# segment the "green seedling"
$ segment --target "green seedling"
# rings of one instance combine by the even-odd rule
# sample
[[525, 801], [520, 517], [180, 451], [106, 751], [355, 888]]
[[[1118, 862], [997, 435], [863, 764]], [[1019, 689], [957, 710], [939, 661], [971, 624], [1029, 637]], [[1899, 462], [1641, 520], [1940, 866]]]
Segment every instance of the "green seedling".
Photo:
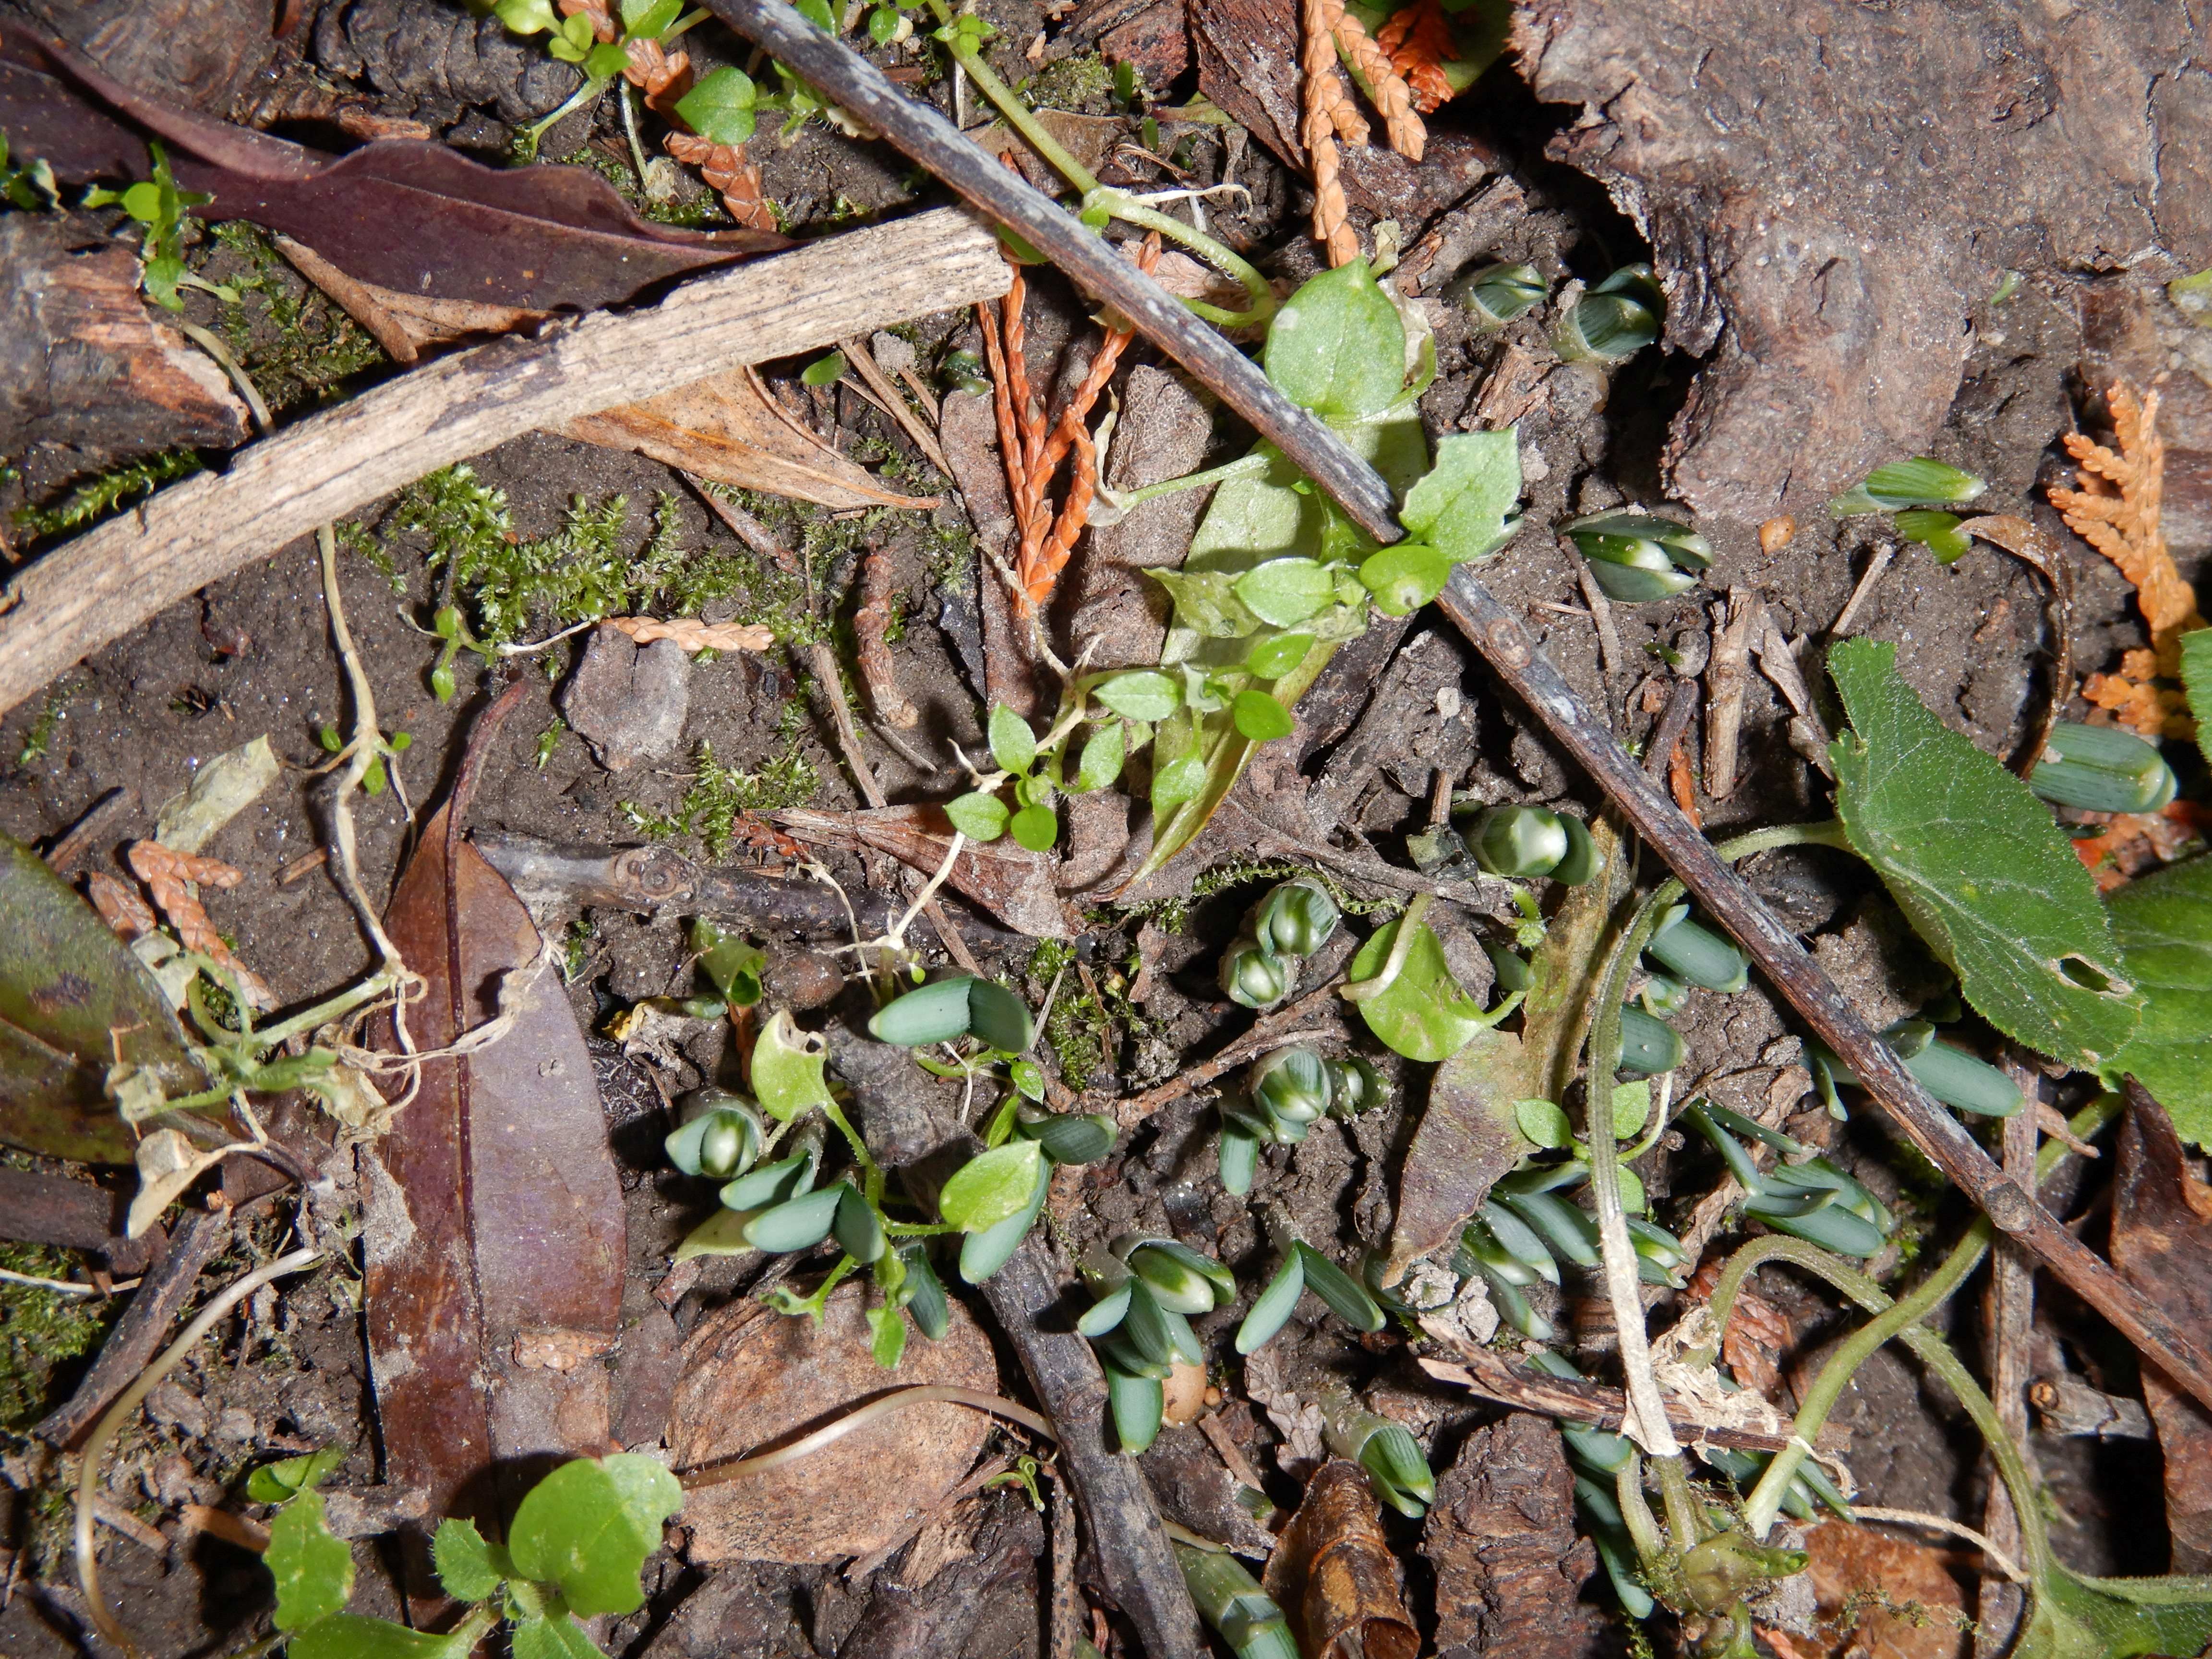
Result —
[[711, 15], [702, 9], [685, 15], [681, 0], [620, 0], [620, 26], [613, 40], [600, 41], [588, 11], [562, 16], [551, 0], [496, 0], [491, 10], [511, 32], [527, 37], [544, 33], [550, 56], [578, 67], [584, 78], [577, 91], [553, 112], [517, 133], [517, 160], [534, 161], [542, 135], [572, 113], [591, 105], [630, 66], [629, 46], [634, 42], [670, 43]]
[[2028, 787], [2043, 800], [2073, 808], [2110, 812], [2146, 813], [2158, 811], [2176, 798], [2178, 780], [2154, 745], [2119, 726], [2096, 726], [2062, 721], [2053, 725], [2039, 762], [2028, 776]]
[[1634, 1075], [1657, 1076], [1678, 1068], [1686, 1058], [1686, 1044], [1678, 1032], [1641, 1006], [1623, 1004], [1620, 1013], [1621, 1052], [1618, 1069]]
[[[1719, 1152], [1731, 1175], [1747, 1193], [1743, 1213], [1771, 1227], [1843, 1255], [1869, 1259], [1883, 1249], [1893, 1223], [1887, 1211], [1860, 1183], [1796, 1139], [1709, 1102], [1698, 1101], [1686, 1108], [1680, 1121], [1696, 1129]], [[1738, 1133], [1757, 1139], [1795, 1162], [1778, 1164], [1762, 1171], [1735, 1138]]]
[[579, 1620], [635, 1613], [646, 1602], [641, 1573], [647, 1558], [661, 1547], [664, 1524], [684, 1504], [683, 1487], [663, 1464], [647, 1456], [625, 1453], [562, 1463], [525, 1494], [501, 1545], [485, 1540], [472, 1521], [448, 1517], [436, 1529], [432, 1558], [441, 1585], [464, 1609], [447, 1633], [432, 1638], [389, 1621], [346, 1612], [356, 1577], [351, 1546], [330, 1532], [318, 1483], [338, 1461], [333, 1455], [318, 1454], [257, 1470], [249, 1490], [259, 1501], [281, 1503], [263, 1559], [275, 1583], [274, 1624], [295, 1659], [452, 1659], [470, 1651], [502, 1622], [515, 1654], [576, 1659], [602, 1652]]
[[183, 191], [176, 185], [163, 145], [157, 140], [148, 141], [153, 178], [129, 185], [120, 192], [97, 185], [88, 191], [81, 205], [89, 209], [114, 204], [145, 228], [141, 253], [141, 284], [149, 299], [173, 313], [184, 308], [179, 287], [197, 288], [234, 305], [240, 297], [234, 289], [210, 283], [186, 270], [182, 255], [188, 208], [206, 204], [213, 198], [204, 193]]
[[1419, 1519], [1435, 1498], [1435, 1479], [1418, 1443], [1404, 1426], [1364, 1409], [1347, 1391], [1331, 1383], [1320, 1395], [1324, 1442], [1332, 1454], [1359, 1463], [1367, 1473], [1377, 1498], [1408, 1518]]
[[1249, 1190], [1256, 1169], [1257, 1152], [1262, 1144], [1290, 1146], [1302, 1142], [1319, 1117], [1333, 1109], [1339, 1116], [1352, 1117], [1388, 1099], [1389, 1084], [1371, 1062], [1355, 1055], [1343, 1061], [1329, 1060], [1304, 1048], [1294, 1046], [1270, 1052], [1252, 1064], [1243, 1094], [1225, 1097], [1221, 1106], [1220, 1173], [1225, 1190], [1239, 1197]]
[[1709, 543], [1688, 526], [1663, 517], [1621, 508], [1572, 520], [1561, 528], [1585, 560], [1601, 590], [1611, 599], [1629, 604], [1672, 596], [1692, 587], [1712, 561]]
[[1859, 485], [1832, 499], [1829, 511], [1837, 517], [1874, 513], [1894, 513], [1914, 508], [1947, 508], [1970, 504], [1987, 490], [1986, 481], [1928, 456], [1885, 465], [1874, 470]]
[[697, 1091], [688, 1098], [684, 1123], [666, 1138], [664, 1148], [670, 1163], [687, 1175], [726, 1181], [744, 1176], [758, 1159], [766, 1140], [765, 1127], [757, 1106], [744, 1097], [710, 1087]]
[[1686, 984], [1725, 994], [1739, 993], [1747, 988], [1747, 958], [1732, 942], [1687, 919], [1687, 905], [1672, 907], [1644, 947], [1644, 953]]
[[[1583, 820], [1544, 807], [1505, 805], [1490, 808], [1480, 816], [1464, 845], [1484, 872], [1513, 879], [1547, 877], [1569, 886], [1583, 884], [1601, 871], [1603, 863]], [[1432, 848], [1429, 862], [1416, 850], [1416, 864], [1429, 868], [1441, 848]], [[1432, 840], [1451, 832], [1437, 831]]]
[[1387, 1319], [1382, 1307], [1363, 1285], [1322, 1254], [1290, 1233], [1286, 1221], [1279, 1216], [1270, 1218], [1270, 1231], [1276, 1235], [1282, 1263], [1240, 1326], [1234, 1342], [1239, 1354], [1251, 1354], [1273, 1338], [1289, 1320], [1304, 1292], [1310, 1291], [1335, 1315], [1358, 1331], [1372, 1332], [1382, 1329]]
[[46, 211], [60, 209], [62, 202], [52, 166], [43, 158], [28, 158], [20, 161], [12, 161], [6, 132], [0, 131], [0, 198], [24, 211]]
[[1235, 1558], [1222, 1551], [1200, 1548], [1176, 1538], [1171, 1544], [1195, 1608], [1205, 1623], [1220, 1635], [1240, 1659], [1298, 1659], [1299, 1650], [1283, 1611]]
[[1340, 911], [1330, 893], [1316, 879], [1303, 878], [1272, 888], [1247, 914], [1241, 931], [1224, 954], [1218, 977], [1224, 994], [1242, 1006], [1263, 1010], [1282, 1000], [1295, 986], [1303, 958], [1323, 946], [1337, 930]]
[[1235, 1299], [1235, 1279], [1219, 1261], [1170, 1239], [1131, 1234], [1115, 1241], [1110, 1251], [1091, 1250], [1079, 1265], [1094, 1304], [1077, 1322], [1077, 1330], [1093, 1343], [1108, 1381], [1109, 1409], [1120, 1447], [1133, 1455], [1146, 1449], [1158, 1432], [1164, 1404], [1163, 1382], [1176, 1364], [1202, 1364], [1205, 1351], [1188, 1322], [1190, 1316], [1206, 1313]]
[[969, 975], [939, 981], [902, 996], [878, 1011], [870, 1020], [870, 1033], [882, 1042], [915, 1048], [972, 1036], [1002, 1052], [1017, 1056], [1027, 1049], [1035, 1037], [1034, 1022], [1025, 1004], [1010, 990], [995, 981]]
[[1615, 366], [1657, 341], [1666, 311], [1664, 295], [1649, 264], [1633, 264], [1616, 270], [1561, 313], [1552, 335], [1553, 348], [1563, 362]]
[[[1893, 1024], [1881, 1034], [1883, 1040], [1932, 1097], [1958, 1110], [1993, 1117], [2008, 1117], [2022, 1109], [2026, 1099], [2019, 1087], [2005, 1073], [1950, 1045], [1934, 1041], [1936, 1027], [1927, 1020], [1908, 1019]], [[1808, 1042], [1807, 1061], [1831, 1115], [1840, 1121], [1846, 1116], [1837, 1090], [1858, 1085], [1856, 1076], [1824, 1043]]]
[[1435, 1063], [1461, 1050], [1477, 1033], [1493, 1027], [1521, 1004], [1519, 994], [1508, 994], [1496, 1008], [1485, 1012], [1461, 988], [1443, 956], [1442, 944], [1424, 919], [1433, 896], [1425, 892], [1415, 898], [1403, 915], [1376, 931], [1353, 957], [1340, 994], [1358, 1007], [1370, 1032], [1390, 1048], [1411, 1060]]
[[1445, 301], [1461, 307], [1475, 326], [1487, 330], [1501, 329], [1542, 301], [1548, 296], [1549, 285], [1534, 265], [1524, 264], [1489, 264], [1459, 275], [1443, 289]]
[[[1120, 775], [1127, 745], [1127, 731], [1115, 702], [1149, 707], [1140, 695], [1109, 699], [1116, 688], [1111, 679], [1103, 683], [1075, 681], [1060, 716], [1042, 743], [1022, 718], [1001, 703], [993, 707], [988, 729], [991, 751], [999, 769], [988, 774], [970, 769], [975, 787], [946, 804], [945, 812], [956, 829], [971, 840], [988, 843], [1010, 831], [1018, 843], [1033, 852], [1048, 852], [1060, 834], [1054, 803], [1060, 793], [1085, 793], [1108, 787]], [[1085, 720], [1097, 721], [1076, 755], [1073, 777], [1067, 775], [1066, 762]], [[1110, 696], [1095, 697], [1108, 714], [1091, 714], [1088, 703], [1102, 689]], [[1000, 792], [1010, 785], [1012, 804], [1009, 805]]]
[[1894, 517], [1895, 528], [1905, 539], [1927, 546], [1942, 564], [1951, 565], [1972, 548], [1972, 538], [1962, 529], [1962, 522], [1956, 514], [1937, 510], [1912, 508], [1899, 511]]

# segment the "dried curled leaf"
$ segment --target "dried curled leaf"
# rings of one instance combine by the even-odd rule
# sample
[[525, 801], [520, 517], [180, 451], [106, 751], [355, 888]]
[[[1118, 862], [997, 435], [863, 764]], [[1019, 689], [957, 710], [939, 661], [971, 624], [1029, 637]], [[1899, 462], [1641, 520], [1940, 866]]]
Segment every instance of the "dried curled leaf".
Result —
[[2153, 684], [2179, 676], [2181, 635], [2205, 626], [2193, 588], [2179, 573], [2160, 527], [2165, 447], [2154, 428], [2160, 399], [2154, 391], [2138, 401], [2130, 387], [2120, 381], [2106, 393], [2118, 447], [2117, 452], [2075, 432], [2064, 434], [2063, 442], [2078, 464], [2078, 489], [2051, 489], [2048, 495], [2070, 527], [2112, 562], [2135, 586], [2151, 641], [2150, 649], [2125, 652], [2118, 673], [2092, 675], [2082, 690], [2090, 702], [2116, 713], [2123, 723], [2146, 737], [2187, 735], [2192, 728], [2180, 690]]
[[1382, 1529], [1367, 1471], [1357, 1463], [1340, 1459], [1324, 1464], [1309, 1485], [1304, 1500], [1268, 1564], [1263, 1585], [1291, 1616], [1297, 1630], [1301, 1652], [1316, 1659], [1415, 1659], [1421, 1645], [1400, 1589], [1396, 1563]]
[[734, 623], [711, 624], [696, 618], [659, 619], [640, 617], [604, 618], [604, 624], [625, 635], [641, 647], [663, 640], [673, 641], [685, 652], [744, 650], [756, 652], [767, 650], [775, 642], [773, 630], [763, 625]]
[[134, 842], [126, 853], [131, 869], [146, 884], [156, 906], [169, 920], [185, 949], [204, 955], [235, 975], [242, 993], [257, 1009], [273, 1008], [276, 1002], [266, 985], [239, 960], [216, 929], [193, 890], [195, 884], [229, 889], [243, 881], [243, 872], [221, 861], [198, 854], [181, 853], [150, 840]]

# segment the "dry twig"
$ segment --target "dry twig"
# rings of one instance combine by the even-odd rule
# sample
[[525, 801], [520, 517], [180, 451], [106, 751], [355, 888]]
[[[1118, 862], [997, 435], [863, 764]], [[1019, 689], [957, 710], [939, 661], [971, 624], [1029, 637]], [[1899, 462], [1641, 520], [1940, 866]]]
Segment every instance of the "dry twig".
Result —
[[2144, 736], [2186, 736], [2192, 728], [2183, 692], [2154, 682], [2179, 677], [2180, 635], [2205, 626], [2194, 591], [2179, 572], [2160, 528], [2164, 447], [2154, 427], [2160, 398], [2154, 391], [2139, 400], [2125, 383], [2116, 383], [2106, 394], [2118, 447], [2117, 453], [2076, 432], [2065, 434], [2063, 441], [2078, 465], [2078, 489], [2051, 489], [2047, 494], [2069, 526], [2115, 565], [2135, 587], [2149, 635], [2150, 647], [2125, 652], [2117, 674], [2092, 674], [2082, 690], [2091, 702], [2115, 712], [2121, 722]]
[[895, 590], [890, 554], [880, 548], [871, 551], [862, 565], [861, 602], [854, 617], [856, 661], [863, 682], [880, 720], [902, 731], [913, 729], [919, 723], [919, 711], [902, 690], [887, 637]]

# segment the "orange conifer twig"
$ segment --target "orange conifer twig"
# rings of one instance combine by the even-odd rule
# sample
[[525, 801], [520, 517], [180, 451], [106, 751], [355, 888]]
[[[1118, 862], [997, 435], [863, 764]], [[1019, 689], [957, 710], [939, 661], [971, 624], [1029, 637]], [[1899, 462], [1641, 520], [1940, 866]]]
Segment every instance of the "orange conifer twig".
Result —
[[1442, 64], [1459, 58], [1440, 0], [1413, 0], [1389, 18], [1378, 33], [1377, 43], [1410, 89], [1413, 107], [1425, 115], [1452, 99], [1453, 92]]

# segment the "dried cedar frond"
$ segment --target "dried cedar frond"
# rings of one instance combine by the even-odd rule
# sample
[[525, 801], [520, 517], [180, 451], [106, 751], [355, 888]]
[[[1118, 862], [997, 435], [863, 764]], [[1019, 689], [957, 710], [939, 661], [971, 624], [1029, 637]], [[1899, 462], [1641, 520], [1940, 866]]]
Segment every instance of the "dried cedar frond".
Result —
[[2107, 392], [2118, 452], [2077, 433], [2065, 434], [2063, 443], [2078, 465], [2078, 489], [2051, 489], [2049, 497], [2071, 528], [2112, 562], [2134, 586], [2150, 637], [2150, 648], [2124, 653], [2118, 674], [2093, 674], [2082, 688], [2086, 697], [2143, 736], [2186, 736], [2192, 728], [2182, 691], [2154, 682], [2179, 678], [2180, 635], [2204, 625], [2194, 591], [2179, 573], [2165, 543], [2160, 524], [2164, 448], [2154, 426], [2160, 400], [2154, 392], [2139, 400], [2130, 386], [2118, 382]]
[[132, 843], [126, 854], [131, 870], [145, 883], [156, 907], [167, 917], [184, 948], [207, 957], [235, 976], [245, 996], [258, 1008], [273, 1007], [276, 1001], [265, 984], [238, 959], [213, 923], [192, 888], [196, 884], [230, 889], [243, 880], [243, 872], [215, 859], [178, 852], [151, 840]]
[[1365, 78], [1379, 112], [1383, 116], [1390, 147], [1411, 161], [1419, 161], [1425, 148], [1425, 127], [1415, 111], [1414, 95], [1389, 53], [1368, 36], [1359, 20], [1347, 10], [1341, 13], [1333, 32], [1337, 44]]
[[1410, 90], [1413, 107], [1423, 114], [1432, 112], [1454, 95], [1442, 64], [1458, 59], [1441, 0], [1413, 0], [1384, 21], [1376, 41]]
[[665, 151], [678, 161], [698, 167], [706, 183], [721, 195], [725, 208], [740, 226], [751, 229], [774, 232], [778, 228], [775, 215], [763, 196], [760, 169], [750, 161], [744, 145], [718, 144], [689, 132], [670, 132], [663, 140]]

